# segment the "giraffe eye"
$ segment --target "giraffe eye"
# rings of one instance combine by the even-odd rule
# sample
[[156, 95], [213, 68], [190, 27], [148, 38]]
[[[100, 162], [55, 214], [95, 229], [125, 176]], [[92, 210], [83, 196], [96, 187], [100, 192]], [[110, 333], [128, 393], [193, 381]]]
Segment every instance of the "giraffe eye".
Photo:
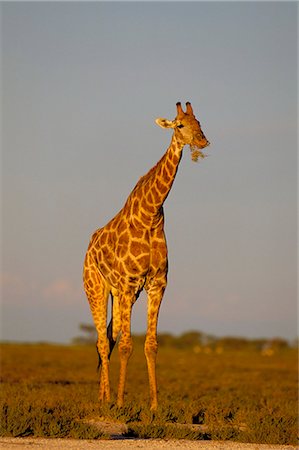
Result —
[[178, 128], [183, 128], [184, 126], [185, 125], [181, 124], [176, 127]]

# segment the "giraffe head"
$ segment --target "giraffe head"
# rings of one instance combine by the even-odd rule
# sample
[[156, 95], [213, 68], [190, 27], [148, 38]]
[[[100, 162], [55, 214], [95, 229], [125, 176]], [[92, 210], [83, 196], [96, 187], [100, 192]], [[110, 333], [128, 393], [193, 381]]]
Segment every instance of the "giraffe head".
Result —
[[177, 114], [176, 118], [172, 121], [162, 118], [156, 119], [156, 123], [163, 128], [173, 128], [176, 136], [179, 142], [183, 143], [183, 145], [189, 145], [192, 155], [192, 160], [197, 161], [199, 156], [203, 159], [206, 155], [202, 152], [200, 150], [208, 146], [209, 142], [206, 138], [202, 130], [199, 122], [194, 115], [192, 107], [189, 101], [186, 104], [186, 112], [184, 112], [179, 101], [177, 104], [176, 103], [177, 109]]

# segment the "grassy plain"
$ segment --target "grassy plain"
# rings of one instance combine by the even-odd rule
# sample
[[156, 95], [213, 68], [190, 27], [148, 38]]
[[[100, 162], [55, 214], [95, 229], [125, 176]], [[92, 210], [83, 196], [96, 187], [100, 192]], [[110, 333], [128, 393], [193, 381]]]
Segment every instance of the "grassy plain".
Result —
[[61, 346], [45, 344], [1, 344], [1, 416], [0, 435], [5, 436], [38, 436], [92, 438], [106, 438], [103, 433], [89, 423], [93, 419], [103, 418], [128, 424], [128, 435], [145, 438], [176, 438], [230, 440], [242, 442], [278, 444], [297, 444], [297, 351], [291, 348], [283, 349], [267, 356], [255, 350], [218, 351], [205, 352], [198, 348], [180, 349], [164, 345], [159, 349], [157, 365], [160, 406], [155, 416], [149, 410], [147, 371], [141, 343], [138, 339], [129, 365], [125, 403], [125, 407], [121, 410], [115, 406], [118, 371], [118, 359], [117, 350], [111, 357], [111, 372], [112, 403], [102, 408], [97, 401], [98, 390], [97, 357], [95, 347], [88, 345]]

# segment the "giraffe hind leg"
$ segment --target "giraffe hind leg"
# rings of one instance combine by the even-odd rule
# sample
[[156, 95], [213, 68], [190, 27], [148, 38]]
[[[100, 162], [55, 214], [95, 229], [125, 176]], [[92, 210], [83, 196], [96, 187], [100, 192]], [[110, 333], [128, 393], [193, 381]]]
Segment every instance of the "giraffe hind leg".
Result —
[[[113, 323], [113, 319], [112, 317], [107, 328], [107, 337], [109, 341], [109, 350], [108, 359], [110, 359], [111, 355], [116, 343], [116, 340], [113, 339], [112, 331]], [[98, 363], [97, 370], [99, 371], [101, 367], [102, 361], [100, 353], [99, 353], [97, 345], [96, 346], [96, 347], [98, 355]]]
[[99, 361], [98, 368], [100, 368], [100, 386], [99, 397], [100, 401], [110, 401], [109, 367], [109, 341], [107, 337], [107, 307], [109, 292], [110, 291], [109, 286], [94, 264], [86, 265], [84, 275], [84, 285], [87, 297], [89, 301], [90, 307], [94, 321], [98, 336], [97, 341], [97, 350], [99, 357]]
[[[114, 299], [111, 293], [112, 310], [111, 315], [111, 319], [107, 328], [107, 337], [109, 341], [109, 351], [108, 358], [110, 359], [113, 350], [115, 346], [117, 341], [117, 337], [120, 331], [120, 321], [118, 303], [118, 299], [114, 300]], [[99, 371], [101, 367], [102, 361], [97, 345], [96, 346], [96, 347], [98, 355], [98, 363], [97, 370]]]

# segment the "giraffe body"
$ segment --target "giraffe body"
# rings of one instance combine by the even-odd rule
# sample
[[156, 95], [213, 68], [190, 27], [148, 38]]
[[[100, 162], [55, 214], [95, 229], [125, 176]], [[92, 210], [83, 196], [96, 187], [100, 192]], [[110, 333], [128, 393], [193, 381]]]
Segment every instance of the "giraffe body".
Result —
[[[168, 261], [166, 241], [164, 231], [164, 221], [163, 204], [173, 184], [181, 158], [184, 145], [188, 144], [192, 147], [201, 149], [209, 145], [193, 113], [189, 102], [185, 114], [178, 102], [177, 107], [178, 113], [175, 120], [157, 119], [157, 123], [164, 128], [174, 128], [174, 133], [169, 147], [158, 163], [144, 176], [139, 180], [122, 209], [105, 227], [99, 229], [93, 234], [87, 252], [84, 265], [84, 286], [98, 334], [97, 347], [101, 364], [100, 387], [100, 401], [110, 401], [109, 368], [109, 358], [118, 336], [121, 335], [118, 346], [120, 361], [120, 373], [117, 402], [119, 407], [123, 406], [125, 382], [128, 361], [133, 349], [131, 334], [131, 308], [144, 288], [148, 298], [147, 330], [145, 344], [145, 354], [147, 362], [150, 388], [151, 410], [157, 409], [156, 359], [157, 349], [157, 325], [159, 309], [167, 282]], [[107, 329], [107, 306], [109, 293], [112, 299], [112, 309], [111, 320]]]

